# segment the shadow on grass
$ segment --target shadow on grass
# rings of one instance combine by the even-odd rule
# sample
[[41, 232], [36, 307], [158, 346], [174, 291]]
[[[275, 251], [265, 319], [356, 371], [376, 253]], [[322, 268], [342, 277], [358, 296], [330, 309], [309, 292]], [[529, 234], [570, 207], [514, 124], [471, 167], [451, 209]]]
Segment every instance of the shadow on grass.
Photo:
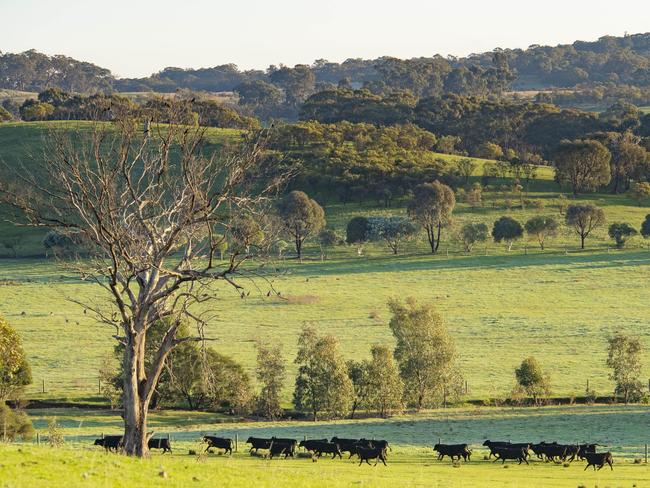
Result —
[[635, 251], [623, 252], [619, 251], [605, 252], [599, 251], [569, 252], [559, 251], [555, 252], [521, 254], [501, 255], [475, 255], [446, 257], [442, 254], [435, 255], [407, 254], [396, 256], [392, 255], [341, 260], [303, 265], [291, 264], [287, 268], [292, 275], [297, 276], [331, 275], [392, 272], [401, 271], [405, 272], [427, 270], [482, 269], [501, 270], [529, 267], [562, 265], [576, 269], [599, 269], [644, 266], [650, 264], [650, 251]]

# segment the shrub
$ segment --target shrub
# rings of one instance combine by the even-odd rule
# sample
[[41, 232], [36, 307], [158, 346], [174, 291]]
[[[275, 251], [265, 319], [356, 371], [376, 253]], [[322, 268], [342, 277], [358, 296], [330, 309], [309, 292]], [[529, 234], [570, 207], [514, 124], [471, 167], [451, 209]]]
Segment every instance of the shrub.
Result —
[[10, 408], [6, 405], [0, 403], [0, 439], [6, 434], [5, 441], [13, 441], [19, 438], [23, 440], [28, 440], [32, 438], [34, 434], [34, 430], [30, 419], [27, 414], [20, 410], [15, 410]]

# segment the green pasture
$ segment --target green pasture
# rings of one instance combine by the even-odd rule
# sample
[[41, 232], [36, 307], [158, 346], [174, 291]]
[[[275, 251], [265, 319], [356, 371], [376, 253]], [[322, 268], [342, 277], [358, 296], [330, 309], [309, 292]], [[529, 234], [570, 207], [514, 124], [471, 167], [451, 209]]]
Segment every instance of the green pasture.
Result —
[[[606, 338], [619, 329], [638, 334], [647, 346], [649, 307], [647, 281], [650, 264], [649, 250], [572, 252], [554, 251], [524, 253], [519, 249], [508, 254], [456, 256], [413, 254], [394, 257], [384, 251], [358, 259], [352, 255], [301, 264], [277, 262], [269, 277], [282, 297], [266, 297], [270, 285], [262, 279], [241, 281], [252, 294], [244, 299], [225, 285], [214, 286], [216, 300], [209, 305], [214, 315], [205, 332], [216, 340], [211, 346], [238, 359], [253, 374], [256, 340], [282, 343], [289, 372], [285, 395], [289, 401], [298, 332], [305, 323], [313, 323], [321, 332], [333, 334], [339, 339], [342, 352], [348, 358], [364, 357], [373, 343], [392, 343], [386, 301], [391, 297], [413, 296], [438, 306], [455, 338], [462, 370], [469, 384], [469, 398], [479, 399], [506, 396], [514, 384], [513, 368], [524, 358], [533, 354], [550, 374], [555, 395], [583, 395], [587, 379], [598, 394], [611, 394], [612, 387], [605, 364]], [[68, 299], [96, 302], [106, 299], [99, 288], [89, 282], [82, 282], [50, 261], [26, 260], [4, 260], [1, 270], [5, 283], [0, 285], [1, 313], [21, 332], [32, 367], [35, 382], [30, 389], [30, 396], [78, 397], [96, 394], [98, 369], [102, 357], [112, 352], [112, 332]], [[644, 364], [643, 378], [650, 378], [650, 364]], [[43, 380], [46, 394], [41, 394]]]
[[[121, 433], [122, 422], [117, 412], [68, 409], [30, 410], [41, 443], [38, 447], [34, 441], [0, 446], [0, 487], [90, 486], [97, 487], [146, 486], [184, 486], [273, 487], [279, 486], [334, 487], [342, 486], [501, 487], [556, 487], [645, 486], [650, 483], [650, 471], [644, 461], [647, 430], [639, 427], [648, 424], [650, 411], [647, 407], [595, 405], [534, 408], [470, 408], [437, 410], [385, 419], [368, 419], [325, 422], [250, 422], [230, 423], [218, 414], [177, 411], [152, 412], [150, 426], [158, 437], [170, 437], [174, 453], [163, 455], [155, 451], [149, 459], [139, 460], [105, 453], [102, 448], [92, 446], [93, 438]], [[294, 438], [353, 437], [389, 439], [388, 467], [357, 466], [358, 461], [323, 458], [313, 463], [306, 453], [300, 451], [295, 459], [268, 459], [249, 455], [245, 441], [248, 436], [273, 436]], [[614, 454], [614, 470], [584, 471], [585, 463], [580, 461], [565, 465], [531, 460], [529, 467], [508, 461], [505, 466], [484, 459], [487, 453], [481, 445], [486, 438], [493, 440], [580, 442], [595, 442]], [[473, 448], [472, 462], [453, 465], [450, 461], [436, 461], [431, 447], [439, 439], [444, 443], [468, 442]], [[238, 450], [231, 456], [202, 453], [205, 447], [199, 440], [204, 433], [238, 439]], [[63, 448], [48, 447], [47, 422], [55, 417], [66, 440]]]
[[388, 466], [358, 466], [355, 461], [322, 459], [315, 463], [306, 458], [269, 460], [241, 454], [226, 456], [155, 455], [149, 459], [132, 459], [88, 449], [0, 446], [0, 487], [35, 488], [56, 486], [77, 487], [189, 487], [236, 487], [275, 488], [280, 486], [297, 487], [416, 487], [464, 488], [475, 487], [590, 487], [646, 486], [650, 481], [650, 471], [645, 464], [634, 464], [629, 461], [616, 463], [612, 472], [608, 468], [596, 472], [583, 470], [584, 462], [575, 462], [567, 467], [534, 461], [530, 466], [511, 464], [504, 466], [481, 460], [459, 465], [434, 460], [431, 454], [417, 451], [389, 455]]

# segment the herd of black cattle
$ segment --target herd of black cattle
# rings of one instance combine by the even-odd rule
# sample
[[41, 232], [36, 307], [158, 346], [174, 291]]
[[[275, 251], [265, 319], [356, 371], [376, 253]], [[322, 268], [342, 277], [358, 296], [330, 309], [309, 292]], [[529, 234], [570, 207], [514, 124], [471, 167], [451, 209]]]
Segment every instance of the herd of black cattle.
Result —
[[[387, 452], [391, 449], [387, 440], [354, 439], [334, 437], [330, 439], [315, 439], [299, 441], [294, 439], [273, 437], [269, 438], [248, 437], [246, 443], [251, 445], [249, 452], [257, 454], [260, 450], [267, 451], [265, 457], [272, 459], [277, 456], [294, 457], [298, 448], [302, 448], [309, 452], [313, 462], [324, 454], [342, 459], [343, 452], [349, 454], [348, 459], [357, 456], [360, 465], [374, 459], [376, 465], [380, 461], [387, 466]], [[487, 440], [482, 444], [489, 450], [488, 460], [494, 456], [494, 462], [512, 460], [527, 464], [532, 452], [538, 459], [545, 462], [564, 463], [579, 459], [587, 462], [585, 470], [591, 467], [600, 470], [607, 464], [613, 471], [613, 457], [611, 452], [596, 453], [597, 444], [560, 444], [556, 442], [524, 443], [498, 442]], [[468, 444], [444, 444], [438, 443], [432, 448], [438, 455], [438, 460], [442, 461], [446, 455], [454, 462], [458, 462], [462, 459], [467, 462], [471, 460], [472, 451]], [[232, 454], [234, 445], [233, 439], [206, 435], [201, 440], [208, 445], [204, 451], [209, 453], [213, 449], [222, 449], [224, 454]], [[95, 440], [94, 445], [101, 446], [108, 451], [118, 451], [122, 445], [122, 436], [107, 436]], [[170, 440], [166, 438], [153, 438], [148, 441], [148, 449], [162, 449], [163, 453], [172, 452]]]

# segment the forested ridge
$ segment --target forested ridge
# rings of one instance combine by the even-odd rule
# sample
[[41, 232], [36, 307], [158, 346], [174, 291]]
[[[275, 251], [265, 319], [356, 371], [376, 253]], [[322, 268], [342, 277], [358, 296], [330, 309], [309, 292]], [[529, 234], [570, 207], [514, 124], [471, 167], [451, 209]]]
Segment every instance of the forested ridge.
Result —
[[[546, 46], [533, 45], [526, 49], [501, 49], [460, 58], [437, 56], [406, 59], [383, 57], [372, 59], [348, 59], [340, 63], [319, 59], [310, 65], [280, 66], [271, 65], [267, 70], [241, 70], [234, 64], [196, 69], [166, 68], [145, 78], [117, 78], [107, 69], [61, 55], [49, 56], [32, 50], [17, 54], [0, 52], [0, 88], [36, 92], [55, 87], [65, 91], [82, 93], [151, 91], [172, 93], [179, 89], [214, 92], [235, 91], [247, 107], [263, 116], [296, 117], [300, 105], [311, 95], [339, 86], [356, 89], [364, 88], [375, 94], [406, 92], [417, 98], [436, 96], [446, 93], [477, 96], [502, 95], [505, 91], [543, 90], [546, 101], [569, 103], [597, 102], [614, 98], [646, 104], [650, 97], [650, 33], [621, 37], [605, 36], [593, 42], [577, 41], [570, 45]], [[566, 89], [574, 90], [567, 95]]]

